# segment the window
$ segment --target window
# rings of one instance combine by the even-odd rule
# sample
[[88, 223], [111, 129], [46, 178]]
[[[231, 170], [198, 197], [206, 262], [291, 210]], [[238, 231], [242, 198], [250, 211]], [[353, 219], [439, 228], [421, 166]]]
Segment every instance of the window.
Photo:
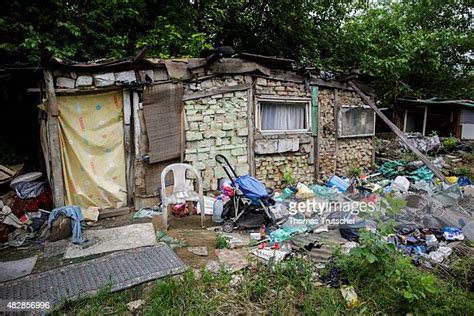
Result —
[[309, 109], [310, 101], [304, 100], [293, 101], [261, 100], [258, 104], [257, 128], [264, 133], [293, 132], [306, 132], [310, 130]]
[[346, 106], [344, 105], [339, 108], [338, 113], [337, 127], [338, 137], [349, 137], [372, 136], [375, 134], [375, 113], [370, 107], [362, 106]]

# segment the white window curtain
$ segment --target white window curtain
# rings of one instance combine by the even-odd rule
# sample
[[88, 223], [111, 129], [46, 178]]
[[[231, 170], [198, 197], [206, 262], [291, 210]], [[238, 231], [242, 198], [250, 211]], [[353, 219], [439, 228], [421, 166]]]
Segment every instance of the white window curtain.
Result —
[[305, 119], [306, 105], [305, 103], [288, 103], [266, 102], [261, 102], [260, 106], [261, 108], [261, 130], [301, 130], [306, 129]]

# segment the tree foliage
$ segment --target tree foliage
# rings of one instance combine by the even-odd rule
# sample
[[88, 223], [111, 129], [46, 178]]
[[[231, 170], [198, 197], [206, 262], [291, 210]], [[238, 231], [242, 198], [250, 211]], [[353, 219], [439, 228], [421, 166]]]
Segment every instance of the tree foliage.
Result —
[[442, 0], [358, 2], [303, 0], [224, 0], [42, 0], [11, 0], [2, 1], [0, 23], [0, 63], [38, 62], [43, 51], [48, 51], [58, 57], [84, 61], [101, 58], [132, 56], [143, 44], [148, 46], [147, 54], [160, 57], [198, 56], [202, 49], [228, 44], [239, 51], [296, 59], [301, 65], [314, 65], [321, 69], [342, 71], [357, 68], [374, 77], [379, 99], [388, 105], [399, 95], [414, 95], [420, 97], [438, 96], [456, 98], [473, 98], [472, 63], [473, 36], [472, 5], [462, 0]]

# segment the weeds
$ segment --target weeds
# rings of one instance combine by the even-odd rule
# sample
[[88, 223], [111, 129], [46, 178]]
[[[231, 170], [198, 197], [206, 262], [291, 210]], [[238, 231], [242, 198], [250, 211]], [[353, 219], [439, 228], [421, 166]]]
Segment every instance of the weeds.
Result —
[[400, 159], [406, 162], [407, 163], [412, 162], [418, 160], [418, 158], [412, 151], [404, 150], [400, 155]]
[[462, 158], [465, 164], [469, 166], [474, 167], [474, 150], [471, 152], [463, 152], [461, 155]]
[[283, 179], [285, 183], [286, 183], [290, 186], [292, 186], [296, 184], [296, 178], [292, 170], [291, 169], [287, 169], [284, 173], [283, 175]]
[[369, 310], [381, 312], [385, 314], [404, 314], [409, 313], [433, 315], [450, 313], [472, 315], [474, 311], [473, 295], [459, 288], [456, 284], [447, 282], [440, 279], [432, 273], [423, 272], [413, 265], [410, 258], [405, 257], [398, 253], [393, 245], [387, 243], [382, 239], [369, 233], [361, 233], [362, 247], [352, 249], [349, 256], [339, 256], [337, 264], [342, 273], [354, 287], [362, 299], [367, 299], [366, 306]]
[[454, 148], [457, 144], [458, 143], [458, 139], [456, 137], [452, 136], [449, 137], [442, 141], [443, 147], [444, 147], [449, 150], [450, 149]]
[[349, 177], [360, 178], [361, 175], [363, 171], [363, 168], [355, 164], [353, 164], [349, 171]]
[[463, 166], [459, 167], [454, 170], [454, 174], [456, 174], [458, 176], [465, 176], [469, 178], [473, 178], [472, 176], [471, 169], [467, 166]]
[[[139, 297], [147, 302], [139, 313], [145, 315], [210, 315], [221, 314], [232, 315], [236, 314], [317, 315], [366, 315], [420, 314], [427, 315], [474, 315], [474, 294], [468, 290], [472, 287], [472, 276], [473, 264], [471, 260], [461, 260], [453, 265], [454, 281], [444, 281], [434, 274], [422, 271], [413, 265], [410, 259], [399, 254], [393, 246], [379, 237], [368, 232], [360, 232], [361, 247], [352, 249], [349, 255], [343, 255], [337, 251], [335, 259], [324, 269], [319, 271], [319, 275], [331, 275], [330, 269], [338, 269], [338, 279], [353, 286], [362, 303], [358, 308], [348, 309], [339, 289], [321, 286], [320, 278], [313, 262], [302, 258], [294, 257], [281, 263], [267, 264], [257, 262], [246, 270], [239, 273], [231, 274], [223, 270], [216, 274], [203, 270], [197, 271], [189, 270], [181, 276], [165, 278], [154, 283], [147, 295]], [[81, 315], [110, 314], [127, 315], [126, 303], [137, 298], [127, 292], [108, 294], [106, 290], [101, 290], [96, 297], [64, 305], [62, 309], [52, 314], [77, 314]]]
[[68, 301], [64, 302], [61, 306], [51, 312], [51, 315], [62, 315], [66, 314], [77, 315], [99, 315], [104, 314], [127, 315], [127, 308], [126, 304], [130, 301], [134, 300], [133, 291], [125, 292], [110, 293], [110, 286], [106, 286], [99, 290], [96, 296], [89, 298], [84, 298], [74, 302]]
[[219, 249], [230, 248], [229, 238], [221, 234], [217, 234], [216, 237], [216, 248]]

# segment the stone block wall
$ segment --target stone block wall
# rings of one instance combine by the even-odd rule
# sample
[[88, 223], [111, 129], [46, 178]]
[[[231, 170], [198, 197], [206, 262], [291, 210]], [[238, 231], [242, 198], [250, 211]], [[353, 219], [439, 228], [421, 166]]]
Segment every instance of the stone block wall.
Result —
[[337, 125], [335, 114], [335, 105], [337, 101], [337, 106], [346, 105], [363, 105], [363, 102], [355, 92], [344, 90], [327, 89], [319, 88], [319, 106], [320, 130], [318, 139], [320, 142], [320, 171], [319, 169], [320, 178], [324, 180], [333, 175], [347, 175], [351, 168], [356, 166], [367, 168], [372, 163], [373, 147], [372, 137], [355, 137], [341, 138], [337, 137], [336, 132]]
[[[310, 152], [313, 151], [311, 132], [290, 134], [286, 133], [269, 135], [256, 132], [254, 136], [255, 142], [255, 170], [257, 178], [264, 182], [268, 187], [281, 188], [284, 183], [284, 174], [289, 171], [293, 174], [297, 181], [308, 183], [314, 182], [314, 166], [313, 161], [310, 161]], [[261, 78], [257, 78], [255, 88], [256, 102], [260, 98], [282, 98], [289, 99], [293, 98], [297, 99], [306, 98], [310, 101], [311, 93], [307, 91], [302, 83], [283, 81]]]
[[[336, 132], [337, 124], [335, 115], [337, 106], [346, 105], [363, 105], [363, 102], [355, 92], [344, 90], [320, 87], [318, 99], [319, 103], [319, 179], [326, 180], [334, 174], [341, 175], [347, 175], [351, 168], [355, 166], [368, 167], [372, 161], [372, 137], [338, 138]], [[315, 159], [312, 155], [313, 149], [313, 138], [310, 133], [296, 134], [267, 135], [255, 132], [255, 147], [256, 177], [265, 182], [268, 186], [281, 187], [284, 183], [284, 175], [285, 171], [291, 171], [298, 181], [309, 183], [315, 183]], [[279, 97], [291, 100], [292, 97], [310, 99], [311, 95], [305, 88], [303, 84], [292, 82], [279, 81], [262, 78], [257, 78], [255, 92], [256, 99], [268, 97]]]
[[[236, 91], [185, 101], [184, 105], [185, 113], [185, 145], [185, 162], [193, 165], [202, 175], [204, 190], [216, 190], [218, 186], [218, 180], [226, 176], [223, 169], [215, 162], [215, 155], [220, 154], [226, 156], [239, 175], [249, 174], [248, 153], [248, 135], [249, 131], [247, 120], [249, 99], [247, 91]], [[213, 78], [197, 83], [191, 83], [185, 86], [185, 93], [209, 91], [218, 87], [229, 86], [245, 83], [249, 79], [242, 76], [225, 76], [218, 78]]]
[[320, 179], [326, 179], [335, 173], [336, 165], [336, 125], [334, 113], [335, 96], [334, 89], [329, 89], [319, 88], [318, 105], [319, 103], [319, 129], [318, 133], [319, 149], [319, 175]]

